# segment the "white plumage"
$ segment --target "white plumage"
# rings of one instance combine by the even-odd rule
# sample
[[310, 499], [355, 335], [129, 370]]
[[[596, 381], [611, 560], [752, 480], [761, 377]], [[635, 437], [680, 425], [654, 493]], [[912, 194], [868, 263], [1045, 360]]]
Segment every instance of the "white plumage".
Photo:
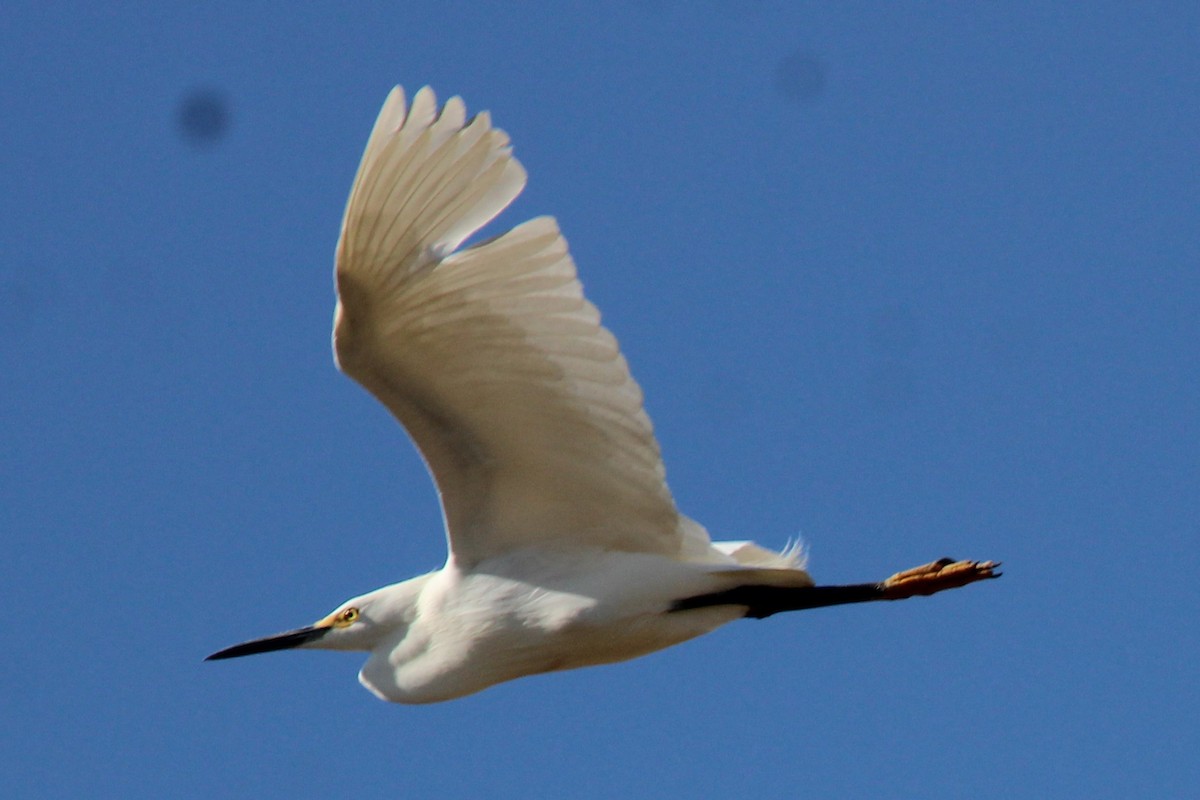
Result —
[[408, 430], [433, 475], [441, 497], [450, 552], [444, 569], [352, 599], [313, 626], [228, 648], [209, 658], [223, 658], [297, 646], [370, 651], [359, 679], [379, 697], [399, 702], [430, 702], [461, 696], [522, 675], [622, 660], [675, 644], [742, 616], [936, 591], [994, 575], [992, 563], [939, 561], [879, 584], [814, 588], [795, 548], [778, 554], [748, 542], [712, 543], [703, 527], [677, 512], [642, 396], [612, 335], [601, 325], [599, 311], [585, 299], [564, 239], [550, 216], [532, 219], [489, 241], [460, 250], [462, 243], [507, 207], [525, 186], [526, 172], [511, 154], [508, 137], [483, 112], [468, 121], [462, 100], [452, 97], [439, 112], [433, 91], [424, 87], [408, 106], [399, 86], [387, 98], [369, 140], [350, 195], [337, 248], [334, 347], [338, 365], [379, 399]]

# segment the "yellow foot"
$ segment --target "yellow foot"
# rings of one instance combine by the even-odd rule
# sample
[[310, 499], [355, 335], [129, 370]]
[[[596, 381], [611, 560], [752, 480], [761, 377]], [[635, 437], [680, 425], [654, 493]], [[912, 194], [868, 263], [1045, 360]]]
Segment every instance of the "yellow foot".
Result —
[[1001, 565], [997, 562], [955, 561], [949, 558], [944, 558], [935, 562], [897, 573], [885, 580], [882, 584], [884, 591], [884, 599], [902, 599], [918, 595], [930, 595], [943, 590], [960, 587], [981, 580], [999, 577], [1001, 573], [994, 571]]

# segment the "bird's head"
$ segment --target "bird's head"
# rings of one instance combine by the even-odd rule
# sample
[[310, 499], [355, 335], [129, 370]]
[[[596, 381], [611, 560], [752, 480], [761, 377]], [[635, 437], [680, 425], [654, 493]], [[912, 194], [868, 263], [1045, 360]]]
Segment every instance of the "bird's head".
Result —
[[344, 602], [336, 610], [308, 626], [240, 643], [211, 654], [204, 660], [219, 660], [279, 650], [300, 648], [357, 651], [372, 651], [381, 640], [403, 632], [414, 616], [421, 585], [428, 576], [423, 576], [385, 587]]

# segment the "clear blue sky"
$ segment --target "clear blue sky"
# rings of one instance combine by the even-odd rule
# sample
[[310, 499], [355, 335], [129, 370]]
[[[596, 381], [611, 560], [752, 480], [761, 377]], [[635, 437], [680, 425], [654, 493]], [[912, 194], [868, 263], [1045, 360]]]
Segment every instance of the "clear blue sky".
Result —
[[[948, 798], [1198, 796], [1200, 624], [1200, 8], [1194, 3], [892, 3], [658, 2], [528, 4], [418, 3], [293, 4], [9, 3], [0, 32], [0, 583], [5, 611], [0, 786], [5, 797]], [[415, 452], [384, 410], [331, 366], [332, 256], [344, 200], [375, 113], [393, 83], [459, 94], [511, 134], [531, 183], [500, 225], [548, 212], [560, 218], [586, 284], [644, 386], [679, 505], [718, 536], [779, 544], [803, 534], [820, 581], [868, 581], [942, 555], [1004, 560], [1004, 579], [923, 601], [817, 611], [735, 624], [707, 638], [627, 664], [520, 680], [447, 705], [413, 708], [381, 704], [356, 684], [359, 654], [292, 653], [202, 664], [216, 647], [313, 621], [347, 597], [440, 565], [444, 548], [435, 493]]]

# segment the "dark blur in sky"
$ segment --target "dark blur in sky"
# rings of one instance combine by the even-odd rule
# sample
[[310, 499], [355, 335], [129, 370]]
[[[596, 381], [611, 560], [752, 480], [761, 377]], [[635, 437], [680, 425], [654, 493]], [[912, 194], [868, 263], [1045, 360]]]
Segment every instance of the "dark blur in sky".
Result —
[[[0, 784], [6, 797], [456, 797], [523, 798], [1066, 797], [1200, 797], [1197, 682], [1200, 542], [1200, 7], [1193, 3], [544, 3], [234, 4], [38, 3], [8, 1], [0, 36], [0, 585], [6, 611]], [[205, 665], [203, 655], [235, 641], [308, 623], [357, 593], [439, 566], [445, 554], [436, 497], [419, 458], [383, 409], [331, 366], [332, 255], [345, 198], [378, 106], [395, 82], [460, 95], [511, 134], [530, 186], [497, 226], [549, 212], [560, 219], [584, 279], [644, 387], [679, 505], [721, 538], [809, 542], [812, 572], [824, 583], [872, 580], [943, 555], [1004, 560], [1004, 579], [922, 601], [818, 611], [732, 625], [707, 638], [628, 664], [526, 679], [439, 707], [386, 706], [356, 685], [359, 654], [293, 653]]]

